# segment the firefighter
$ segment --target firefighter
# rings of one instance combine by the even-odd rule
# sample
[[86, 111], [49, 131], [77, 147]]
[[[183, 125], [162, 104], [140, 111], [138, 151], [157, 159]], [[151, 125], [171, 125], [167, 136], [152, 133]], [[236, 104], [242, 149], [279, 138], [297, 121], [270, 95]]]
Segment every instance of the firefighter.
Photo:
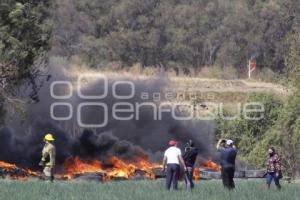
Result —
[[49, 133], [45, 135], [44, 138], [45, 145], [42, 151], [42, 157], [40, 162], [39, 165], [44, 167], [43, 172], [46, 180], [54, 181], [54, 174], [53, 169], [54, 171], [55, 161], [56, 151], [55, 147], [53, 143], [54, 142], [54, 138], [52, 134], [50, 133]]

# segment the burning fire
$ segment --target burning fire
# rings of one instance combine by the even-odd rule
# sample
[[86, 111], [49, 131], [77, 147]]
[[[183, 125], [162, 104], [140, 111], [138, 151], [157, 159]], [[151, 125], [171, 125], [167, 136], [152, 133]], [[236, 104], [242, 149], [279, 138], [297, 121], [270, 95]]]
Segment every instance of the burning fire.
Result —
[[[147, 177], [151, 179], [156, 179], [152, 169], [161, 168], [161, 165], [154, 163], [148, 163], [147, 159], [141, 158], [135, 160], [137, 161], [130, 162], [124, 161], [114, 156], [109, 159], [103, 163], [99, 160], [85, 161], [80, 158], [81, 157], [75, 156], [77, 157], [71, 157], [66, 160], [63, 165], [64, 171], [63, 173], [59, 174], [59, 178], [69, 180], [76, 176], [81, 175], [87, 173], [99, 173], [103, 175], [103, 180], [111, 180], [116, 178], [129, 179], [137, 175], [141, 175]], [[43, 175], [39, 172], [35, 172], [31, 170], [27, 169], [23, 169], [18, 167], [14, 164], [0, 161], [0, 177], [8, 176], [12, 179], [25, 180], [29, 177], [40, 177]]]
[[75, 176], [80, 174], [89, 173], [102, 173], [104, 176], [104, 180], [111, 180], [115, 178], [120, 178], [129, 179], [137, 175], [139, 171], [144, 175], [149, 178], [154, 179], [155, 177], [152, 171], [155, 167], [156, 168], [162, 167], [158, 164], [154, 164], [150, 163], [146, 160], [141, 158], [134, 162], [127, 162], [120, 159], [114, 156], [109, 159], [103, 163], [97, 160], [89, 161], [84, 161], [78, 157], [70, 157], [65, 161], [64, 166], [66, 172], [60, 176], [70, 179]]
[[[151, 163], [145, 158], [139, 158], [134, 161], [125, 161], [117, 157], [113, 156], [104, 162], [97, 160], [93, 160], [89, 161], [83, 160], [77, 156], [75, 157], [71, 157], [66, 160], [63, 165], [64, 172], [59, 174], [59, 178], [66, 179], [70, 180], [77, 176], [89, 173], [98, 173], [102, 175], [101, 178], [105, 181], [116, 179], [130, 179], [139, 175], [151, 179], [155, 179], [154, 169], [162, 170], [162, 165], [155, 163]], [[25, 180], [31, 177], [40, 177], [43, 175], [39, 172], [36, 172], [29, 169], [18, 168], [15, 164], [0, 161], [0, 176], [4, 177], [8, 176], [12, 179], [21, 180]], [[207, 160], [199, 166], [201, 166], [206, 169], [217, 171], [220, 171], [220, 166], [211, 160]], [[196, 180], [200, 180], [200, 171], [199, 167], [195, 167], [193, 178]]]
[[88, 162], [84, 162], [78, 157], [72, 158], [74, 157], [71, 157], [67, 159], [64, 164], [64, 168], [66, 169], [66, 173], [62, 175], [67, 178], [70, 179], [75, 175], [86, 173], [92, 173], [99, 172], [103, 172], [101, 165], [101, 162], [96, 160], [94, 161]]
[[204, 162], [204, 167], [211, 170], [218, 171], [220, 170], [220, 166], [212, 161], [213, 160], [208, 160]]
[[29, 169], [23, 169], [18, 167], [14, 164], [5, 162], [4, 161], [0, 161], [0, 177], [1, 175], [4, 179], [5, 176], [9, 176], [12, 179], [21, 180], [25, 180], [29, 177], [36, 177], [40, 176], [40, 174], [39, 172], [35, 172]]
[[107, 173], [108, 179], [120, 177], [127, 178], [134, 176], [136, 170], [136, 166], [133, 164], [127, 164], [123, 161], [119, 159], [116, 157], [112, 157], [109, 162], [113, 165], [113, 168], [108, 170], [107, 169]]
[[5, 168], [12, 169], [17, 168], [15, 164], [8, 163], [1, 161], [0, 162], [0, 168]]
[[[216, 163], [209, 159], [209, 160], [204, 161], [204, 163], [199, 162], [197, 167], [195, 167], [193, 175], [193, 179], [196, 180], [200, 180], [200, 169], [201, 168], [203, 168], [209, 170], [216, 171], [220, 171], [220, 166]], [[199, 169], [199, 165], [201, 167]]]
[[193, 179], [196, 180], [200, 180], [200, 172], [199, 168], [195, 168], [193, 174]]

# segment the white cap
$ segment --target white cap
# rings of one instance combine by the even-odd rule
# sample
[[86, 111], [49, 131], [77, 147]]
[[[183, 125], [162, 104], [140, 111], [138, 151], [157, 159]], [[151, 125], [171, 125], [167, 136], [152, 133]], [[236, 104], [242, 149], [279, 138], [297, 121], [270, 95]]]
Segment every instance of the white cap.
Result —
[[228, 145], [232, 145], [234, 142], [232, 140], [228, 139], [227, 141], [226, 139], [226, 144]]

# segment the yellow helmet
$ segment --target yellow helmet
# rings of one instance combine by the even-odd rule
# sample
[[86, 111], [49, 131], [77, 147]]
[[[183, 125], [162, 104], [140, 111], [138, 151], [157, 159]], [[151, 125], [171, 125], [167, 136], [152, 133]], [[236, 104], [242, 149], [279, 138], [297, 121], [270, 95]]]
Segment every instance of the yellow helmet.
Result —
[[54, 138], [52, 134], [50, 133], [48, 133], [44, 136], [44, 140], [47, 141], [54, 141]]

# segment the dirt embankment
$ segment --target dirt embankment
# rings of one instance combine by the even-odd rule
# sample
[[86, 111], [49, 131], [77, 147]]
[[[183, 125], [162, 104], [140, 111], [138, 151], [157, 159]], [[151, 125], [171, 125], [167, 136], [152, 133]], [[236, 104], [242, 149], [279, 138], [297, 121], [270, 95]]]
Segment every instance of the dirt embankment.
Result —
[[173, 77], [169, 79], [171, 80], [170, 88], [177, 96], [177, 101], [183, 101], [181, 100], [189, 101], [193, 100], [192, 98], [196, 99], [199, 102], [217, 102], [221, 103], [230, 104], [238, 102], [244, 102], [248, 98], [249, 94], [254, 93], [268, 93], [273, 94], [281, 98], [288, 96], [290, 92], [289, 89], [284, 87], [284, 86], [271, 83], [260, 82], [244, 80], [227, 80], [213, 79], [191, 78]]
[[242, 92], [246, 93], [251, 92], [265, 92], [274, 93], [280, 95], [284, 94], [288, 94], [289, 92], [288, 88], [285, 88], [284, 86], [271, 83], [259, 82], [243, 80], [228, 80], [212, 79], [190, 78], [172, 77], [170, 82], [174, 83], [174, 87], [176, 88], [188, 91], [191, 90], [195, 91], [210, 92], [208, 91], [215, 92]]
[[[253, 80], [245, 80], [241, 79], [233, 80], [211, 79], [192, 77], [171, 77], [167, 77], [169, 80], [168, 88], [164, 91], [169, 91], [173, 92], [173, 102], [192, 101], [195, 99], [201, 102], [207, 101], [212, 102], [233, 103], [240, 102], [244, 102], [251, 93], [267, 93], [274, 94], [281, 98], [287, 96], [291, 93], [290, 89], [278, 84], [262, 82]], [[138, 74], [134, 74], [126, 72], [117, 73], [115, 72], [101, 72], [114, 80], [114, 78], [118, 79], [122, 77], [126, 77], [135, 79], [144, 80], [151, 79], [156, 76], [147, 76]]]

